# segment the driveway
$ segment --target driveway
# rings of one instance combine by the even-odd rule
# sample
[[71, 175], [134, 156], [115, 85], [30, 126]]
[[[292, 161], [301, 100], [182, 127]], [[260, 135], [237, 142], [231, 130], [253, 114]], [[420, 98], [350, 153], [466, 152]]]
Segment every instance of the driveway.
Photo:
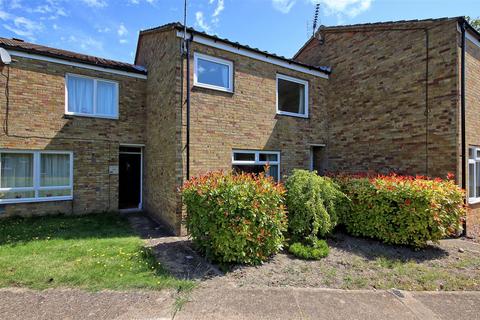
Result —
[[471, 320], [480, 318], [480, 292], [419, 292], [358, 290], [354, 291], [331, 289], [291, 288], [263, 288], [253, 289], [231, 288], [219, 288], [204, 286], [194, 291], [180, 311], [174, 314], [175, 300], [174, 293], [168, 291], [152, 292], [116, 292], [106, 291], [90, 293], [79, 290], [55, 290], [35, 291], [24, 289], [0, 289], [0, 319], [170, 319], [351, 319], [420, 319], [424, 320], [461, 318]]

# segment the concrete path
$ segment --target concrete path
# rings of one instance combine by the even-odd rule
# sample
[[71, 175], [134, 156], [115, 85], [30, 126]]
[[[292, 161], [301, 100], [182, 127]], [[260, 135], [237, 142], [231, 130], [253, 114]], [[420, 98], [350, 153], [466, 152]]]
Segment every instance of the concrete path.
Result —
[[120, 320], [139, 319], [171, 319], [174, 302], [173, 293], [168, 291], [126, 292], [103, 291], [93, 293], [79, 290], [59, 289], [50, 289], [42, 291], [36, 291], [25, 289], [0, 289], [0, 320], [17, 320], [30, 319], [34, 320], [69, 319], [73, 320], [100, 319], [116, 319]]
[[342, 319], [370, 319], [374, 320], [403, 319], [411, 320], [458, 319], [472, 320], [480, 319], [480, 292], [424, 292], [412, 293], [401, 291], [353, 291], [326, 289], [274, 288], [256, 289], [225, 288], [212, 288], [204, 287], [194, 291], [179, 313], [173, 314], [175, 301], [173, 293], [168, 291], [154, 292], [118, 292], [104, 291], [96, 293], [89, 293], [78, 290], [55, 290], [35, 291], [24, 289], [0, 289], [0, 319], [151, 319], [327, 319], [331, 320]]
[[318, 319], [326, 319], [330, 320], [343, 319], [370, 319], [374, 320], [401, 319], [415, 320], [454, 319], [480, 319], [480, 292], [423, 292], [413, 293], [401, 291], [366, 291], [361, 290], [353, 291], [330, 289], [305, 289], [301, 288], [231, 289], [214, 290], [206, 288], [195, 291], [191, 298], [191, 302], [187, 303], [174, 319]]

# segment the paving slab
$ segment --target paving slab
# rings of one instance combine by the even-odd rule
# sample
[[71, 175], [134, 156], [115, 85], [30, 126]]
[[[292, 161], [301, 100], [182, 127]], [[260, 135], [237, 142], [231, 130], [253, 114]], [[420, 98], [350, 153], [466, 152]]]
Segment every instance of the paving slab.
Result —
[[88, 292], [75, 289], [51, 289], [40, 291], [13, 288], [9, 289], [0, 289], [0, 319], [4, 320], [31, 320], [69, 319], [74, 320], [79, 319], [114, 319], [118, 320], [137, 319], [172, 319], [172, 308], [174, 300], [172, 292], [168, 291], [128, 292], [101, 291], [97, 292]]
[[480, 319], [480, 292], [460, 293], [414, 293], [399, 291], [348, 290], [326, 289], [296, 288], [267, 288], [261, 289], [225, 288], [206, 288], [197, 289], [192, 295], [189, 302], [175, 316], [175, 320], [192, 319], [200, 320], [207, 319], [316, 319], [320, 320], [353, 319], [386, 320], [391, 319], [426, 320], [454, 319], [460, 316], [464, 319]]

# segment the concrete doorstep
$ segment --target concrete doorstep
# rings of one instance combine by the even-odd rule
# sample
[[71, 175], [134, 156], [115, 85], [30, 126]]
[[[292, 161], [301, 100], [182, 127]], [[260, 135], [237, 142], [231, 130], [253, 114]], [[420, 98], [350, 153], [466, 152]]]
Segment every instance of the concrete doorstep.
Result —
[[130, 291], [124, 292], [104, 291], [92, 293], [79, 290], [61, 289], [51, 289], [43, 291], [9, 288], [0, 290], [0, 319], [173, 319], [177, 320], [186, 319], [342, 319], [416, 319], [430, 320], [437, 319], [480, 319], [480, 292], [408, 292], [395, 290], [385, 291], [358, 290], [354, 291], [329, 289], [279, 288], [266, 288], [252, 289], [201, 287], [193, 291], [178, 311], [179, 303], [172, 291]]

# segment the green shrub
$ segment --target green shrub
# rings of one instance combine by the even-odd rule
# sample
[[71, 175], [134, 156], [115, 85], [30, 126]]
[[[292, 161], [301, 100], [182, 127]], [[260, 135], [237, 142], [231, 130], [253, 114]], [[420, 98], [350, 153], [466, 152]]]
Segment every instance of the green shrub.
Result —
[[387, 243], [410, 245], [416, 247], [424, 247], [429, 240], [435, 242], [447, 236], [452, 235], [461, 230], [461, 223], [466, 211], [463, 201], [464, 193], [452, 180], [432, 179], [417, 177], [391, 175], [374, 177], [346, 176], [337, 177], [336, 180], [350, 199], [350, 210], [345, 211], [340, 220], [345, 225], [348, 232], [354, 235], [366, 236], [379, 239]]
[[287, 220], [284, 199], [285, 190], [282, 185], [275, 183], [272, 178], [263, 175], [241, 174], [235, 175], [231, 173], [213, 172], [206, 175], [191, 179], [185, 183], [182, 189], [183, 200], [187, 208], [186, 226], [194, 243], [208, 258], [221, 263], [235, 263], [256, 264], [260, 263], [279, 251], [282, 247], [284, 239], [283, 233], [286, 229]]
[[310, 244], [305, 245], [300, 242], [296, 242], [290, 245], [289, 250], [290, 253], [299, 258], [309, 260], [318, 260], [325, 257], [329, 254], [329, 249], [328, 245], [325, 240], [314, 239]]
[[343, 206], [343, 202], [347, 200], [345, 196], [340, 190], [336, 183], [331, 178], [318, 176], [315, 171], [311, 172], [306, 170], [294, 170], [288, 178], [285, 185], [287, 190], [286, 202], [288, 210], [289, 231], [294, 241], [303, 241], [308, 238], [322, 237], [331, 232], [338, 222], [338, 216]]

